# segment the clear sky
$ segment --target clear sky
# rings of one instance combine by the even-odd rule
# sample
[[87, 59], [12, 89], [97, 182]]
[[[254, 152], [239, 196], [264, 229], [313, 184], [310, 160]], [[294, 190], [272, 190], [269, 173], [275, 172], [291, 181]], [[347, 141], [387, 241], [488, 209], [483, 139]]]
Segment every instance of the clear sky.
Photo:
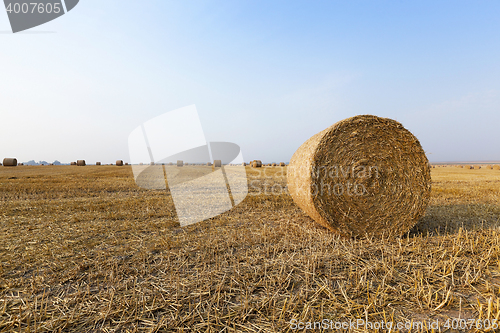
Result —
[[276, 0], [252, 1], [81, 0], [71, 12], [53, 21], [22, 33], [12, 34], [6, 12], [0, 9], [0, 157], [17, 157], [19, 161], [38, 160], [69, 162], [79, 159], [109, 163], [119, 159], [128, 160], [128, 135], [141, 123], [169, 111], [195, 103], [208, 141], [227, 141], [240, 144], [245, 160], [261, 159], [266, 162], [288, 161], [297, 148], [311, 136], [341, 119], [360, 114], [371, 114], [396, 119], [418, 137], [431, 161], [500, 160], [500, 1], [280, 1]]

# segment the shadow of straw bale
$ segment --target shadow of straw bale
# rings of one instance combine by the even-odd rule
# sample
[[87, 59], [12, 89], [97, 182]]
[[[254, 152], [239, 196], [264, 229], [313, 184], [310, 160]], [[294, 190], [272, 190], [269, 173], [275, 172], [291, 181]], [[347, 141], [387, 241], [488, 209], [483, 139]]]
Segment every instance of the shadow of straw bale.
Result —
[[426, 213], [422, 219], [409, 231], [409, 235], [413, 236], [421, 234], [437, 234], [444, 235], [457, 233], [460, 228], [471, 231], [486, 228], [495, 228], [500, 227], [500, 205], [486, 204], [452, 204], [450, 205], [430, 205], [427, 209]]

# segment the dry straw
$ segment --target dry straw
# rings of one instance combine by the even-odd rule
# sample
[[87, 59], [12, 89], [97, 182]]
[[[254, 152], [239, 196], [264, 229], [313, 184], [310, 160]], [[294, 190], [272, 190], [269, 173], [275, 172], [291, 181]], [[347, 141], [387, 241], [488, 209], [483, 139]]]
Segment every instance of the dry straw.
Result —
[[493, 166], [492, 165], [488, 165], [487, 164], [486, 169], [491, 169], [489, 170], [493, 169]]
[[284, 167], [285, 165], [285, 163], [284, 162], [280, 162], [279, 166]]
[[277, 165], [276, 163], [272, 163], [272, 165], [273, 167]]
[[181, 160], [177, 160], [177, 167], [182, 167], [183, 165], [183, 161]]
[[242, 166], [246, 166], [247, 165], [244, 161], [242, 164]]
[[310, 138], [295, 152], [288, 167], [288, 189], [296, 204], [318, 223], [343, 236], [392, 236], [401, 235], [409, 231], [423, 215], [430, 200], [431, 180], [429, 162], [417, 138], [399, 123], [393, 120], [369, 115], [362, 115], [343, 120]]
[[3, 161], [3, 166], [7, 166], [5, 167], [12, 166], [17, 166], [18, 164], [18, 162], [16, 158], [4, 158]]
[[493, 168], [495, 170], [500, 170], [500, 165], [494, 165]]
[[85, 166], [86, 164], [85, 160], [77, 160], [77, 161], [76, 165], [79, 166]]
[[212, 166], [212, 163], [211, 162], [207, 162], [206, 166], [207, 165], [208, 166]]
[[221, 167], [222, 165], [221, 160], [214, 160], [214, 167]]
[[116, 162], [116, 166], [123, 166], [124, 164], [123, 160], [117, 160]]

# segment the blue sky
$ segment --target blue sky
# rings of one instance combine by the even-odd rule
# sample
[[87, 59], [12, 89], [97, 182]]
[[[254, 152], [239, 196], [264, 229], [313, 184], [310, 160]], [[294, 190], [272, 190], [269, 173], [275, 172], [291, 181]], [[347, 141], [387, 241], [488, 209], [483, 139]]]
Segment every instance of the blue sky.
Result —
[[22, 33], [12, 34], [6, 12], [0, 11], [0, 157], [16, 157], [21, 161], [40, 160], [69, 162], [78, 159], [108, 163], [118, 159], [128, 160], [128, 136], [133, 129], [148, 120], [169, 111], [195, 103], [208, 141], [230, 141], [240, 145], [245, 160], [286, 161], [305, 140], [339, 120], [359, 114], [373, 114], [398, 120], [418, 137], [431, 161], [461, 161], [500, 160], [500, 1], [164, 1], [112, 1], [82, 0], [71, 12], [53, 21]]

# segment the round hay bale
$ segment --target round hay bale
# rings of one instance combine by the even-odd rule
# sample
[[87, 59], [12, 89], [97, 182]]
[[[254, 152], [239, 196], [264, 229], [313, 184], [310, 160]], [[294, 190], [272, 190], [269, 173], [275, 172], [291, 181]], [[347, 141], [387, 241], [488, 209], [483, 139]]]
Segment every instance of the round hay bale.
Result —
[[10, 167], [14, 167], [18, 165], [18, 162], [16, 158], [4, 158], [3, 161], [3, 166]]
[[246, 166], [247, 165], [244, 161], [242, 164], [242, 166]]
[[96, 166], [100, 166], [101, 164], [101, 162], [96, 162]]
[[285, 165], [285, 163], [284, 162], [280, 162], [279, 166], [282, 167], [286, 166]]
[[252, 167], [257, 168], [262, 167], [262, 162], [259, 160], [254, 160], [252, 164]]
[[[21, 166], [24, 166], [24, 163], [20, 163], [17, 165]], [[1, 166], [1, 162], [0, 164]]]
[[214, 160], [214, 167], [221, 167], [222, 165], [222, 164], [221, 160]]
[[500, 170], [500, 165], [494, 165], [493, 168], [495, 170]]
[[476, 165], [475, 167], [474, 165], [474, 169], [481, 169], [481, 166], [480, 165]]
[[353, 237], [369, 235], [394, 237], [408, 232], [424, 214], [430, 199], [431, 181], [429, 162], [417, 138], [396, 121], [369, 115], [363, 115], [342, 120], [307, 140], [293, 155], [288, 168], [287, 182], [289, 191], [295, 203], [317, 222], [336, 233], [348, 237]]
[[126, 161], [125, 166], [128, 166], [130, 164], [127, 162]]
[[272, 163], [272, 165], [274, 168], [277, 164], [276, 163]]
[[75, 165], [76, 167], [77, 163], [78, 162], [71, 162], [70, 165]]
[[183, 167], [183, 161], [181, 160], [177, 160], [177, 167]]
[[86, 164], [85, 160], [77, 160], [76, 165], [79, 166], [86, 166]]
[[493, 169], [493, 166], [492, 165], [488, 165], [487, 164], [486, 169], [491, 169], [489, 170]]
[[123, 160], [117, 160], [116, 162], [116, 166], [123, 166], [124, 164]]
[[207, 166], [212, 166], [212, 163], [211, 162], [207, 162], [206, 165]]

